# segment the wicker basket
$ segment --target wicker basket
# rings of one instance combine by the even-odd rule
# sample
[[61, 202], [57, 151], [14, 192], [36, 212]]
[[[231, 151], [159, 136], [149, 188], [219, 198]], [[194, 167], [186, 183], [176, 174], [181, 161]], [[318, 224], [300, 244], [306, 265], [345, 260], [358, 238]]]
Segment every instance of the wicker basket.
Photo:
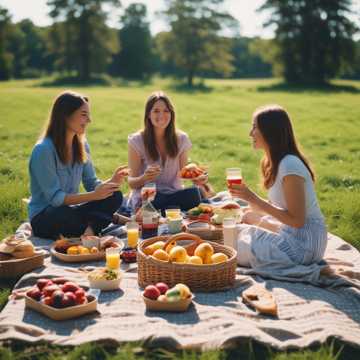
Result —
[[0, 254], [0, 279], [7, 279], [16, 278], [21, 276], [35, 269], [43, 266], [44, 262], [45, 253], [41, 252], [31, 257], [22, 259], [16, 259], [8, 255]]
[[[158, 282], [164, 282], [171, 287], [179, 283], [183, 283], [190, 287], [191, 291], [202, 291], [207, 292], [225, 290], [233, 287], [235, 282], [236, 268], [236, 258], [237, 252], [232, 248], [213, 242], [207, 242], [213, 246], [215, 252], [222, 252], [230, 258], [224, 263], [208, 265], [199, 265], [165, 262], [157, 260], [151, 256], [145, 255], [143, 249], [149, 245], [157, 241], [161, 241], [171, 242], [175, 236], [159, 236], [145, 240], [139, 244], [137, 253], [138, 269], [138, 280], [139, 286], [143, 288], [150, 284], [154, 284]], [[204, 241], [200, 238], [194, 235], [184, 233], [184, 235], [191, 236], [190, 239], [195, 240], [196, 245]], [[193, 243], [186, 248], [194, 248]], [[177, 237], [180, 235], [174, 235]]]

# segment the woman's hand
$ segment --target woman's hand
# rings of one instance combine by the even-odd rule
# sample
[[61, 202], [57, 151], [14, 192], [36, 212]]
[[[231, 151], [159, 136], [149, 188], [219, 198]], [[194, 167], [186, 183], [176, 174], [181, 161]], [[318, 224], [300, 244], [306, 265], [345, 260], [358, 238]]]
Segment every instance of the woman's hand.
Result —
[[250, 203], [250, 204], [255, 200], [256, 196], [256, 194], [249, 189], [246, 185], [247, 184], [241, 183], [243, 184], [232, 184], [230, 188], [229, 189], [230, 192], [233, 197], [241, 199], [246, 201]]
[[110, 183], [114, 183], [120, 185], [123, 181], [125, 178], [125, 177], [129, 175], [129, 171], [127, 165], [122, 165], [115, 170], [110, 180], [109, 181]]
[[109, 197], [113, 195], [114, 192], [118, 190], [119, 186], [119, 184], [108, 181], [100, 184], [96, 187], [93, 193], [94, 195], [94, 200], [102, 200]]
[[145, 183], [150, 182], [152, 182], [160, 175], [161, 169], [160, 165], [155, 164], [147, 167], [143, 175], [143, 179]]
[[192, 180], [193, 184], [197, 186], [202, 186], [208, 183], [208, 175], [209, 174], [205, 173], [203, 174]]

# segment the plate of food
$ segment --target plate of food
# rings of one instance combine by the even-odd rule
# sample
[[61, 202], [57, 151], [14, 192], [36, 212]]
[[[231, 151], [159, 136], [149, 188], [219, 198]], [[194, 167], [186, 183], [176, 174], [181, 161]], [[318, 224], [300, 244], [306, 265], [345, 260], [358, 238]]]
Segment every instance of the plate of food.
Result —
[[119, 270], [110, 269], [105, 267], [103, 268], [98, 268], [92, 271], [88, 275], [88, 279], [90, 286], [90, 288], [99, 289], [103, 291], [108, 291], [115, 290], [119, 289], [121, 278], [121, 274]]
[[101, 237], [91, 236], [83, 236], [79, 238], [69, 238], [61, 237], [60, 239], [56, 240], [50, 251], [53, 256], [64, 262], [82, 262], [103, 260], [105, 257], [105, 250], [110, 247], [122, 249], [124, 245], [123, 241], [113, 236], [105, 236]]
[[234, 217], [237, 222], [241, 222], [242, 211], [241, 207], [237, 202], [233, 201], [228, 201], [220, 206], [214, 207], [213, 210], [213, 214], [210, 220], [215, 225], [222, 225], [224, 219]]
[[194, 163], [190, 163], [188, 164], [180, 170], [180, 178], [184, 180], [194, 180], [203, 175], [207, 173], [206, 172], [205, 168]]
[[187, 217], [191, 220], [201, 220], [210, 221], [210, 219], [213, 215], [214, 214], [213, 210], [214, 210], [212, 206], [209, 204], [199, 204], [198, 206], [191, 209], [187, 211]]

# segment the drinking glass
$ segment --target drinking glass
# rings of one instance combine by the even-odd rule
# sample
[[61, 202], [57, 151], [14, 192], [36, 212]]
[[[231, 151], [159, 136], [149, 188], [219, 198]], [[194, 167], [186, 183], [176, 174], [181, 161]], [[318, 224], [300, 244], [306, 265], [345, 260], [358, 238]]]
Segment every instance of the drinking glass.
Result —
[[106, 259], [106, 264], [107, 268], [114, 270], [115, 270], [119, 269], [120, 265], [120, 249], [118, 248], [110, 248], [112, 247], [105, 249]]
[[154, 183], [148, 183], [144, 185], [141, 190], [141, 198], [143, 202], [145, 200], [152, 201], [155, 199], [156, 193], [156, 184]]

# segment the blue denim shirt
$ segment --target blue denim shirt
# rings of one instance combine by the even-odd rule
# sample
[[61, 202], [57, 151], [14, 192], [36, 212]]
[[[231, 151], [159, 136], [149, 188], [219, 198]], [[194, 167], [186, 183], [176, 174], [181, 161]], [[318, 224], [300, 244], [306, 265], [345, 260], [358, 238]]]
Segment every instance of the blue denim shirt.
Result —
[[58, 207], [63, 204], [66, 194], [74, 194], [78, 193], [81, 180], [87, 192], [93, 191], [97, 185], [102, 182], [97, 178], [91, 159], [89, 147], [86, 142], [86, 149], [88, 156], [86, 163], [63, 164], [59, 158], [53, 142], [50, 138], [44, 138], [37, 143], [33, 149], [30, 159], [29, 164], [31, 198], [28, 208], [29, 216], [30, 220], [39, 213], [49, 206]]

